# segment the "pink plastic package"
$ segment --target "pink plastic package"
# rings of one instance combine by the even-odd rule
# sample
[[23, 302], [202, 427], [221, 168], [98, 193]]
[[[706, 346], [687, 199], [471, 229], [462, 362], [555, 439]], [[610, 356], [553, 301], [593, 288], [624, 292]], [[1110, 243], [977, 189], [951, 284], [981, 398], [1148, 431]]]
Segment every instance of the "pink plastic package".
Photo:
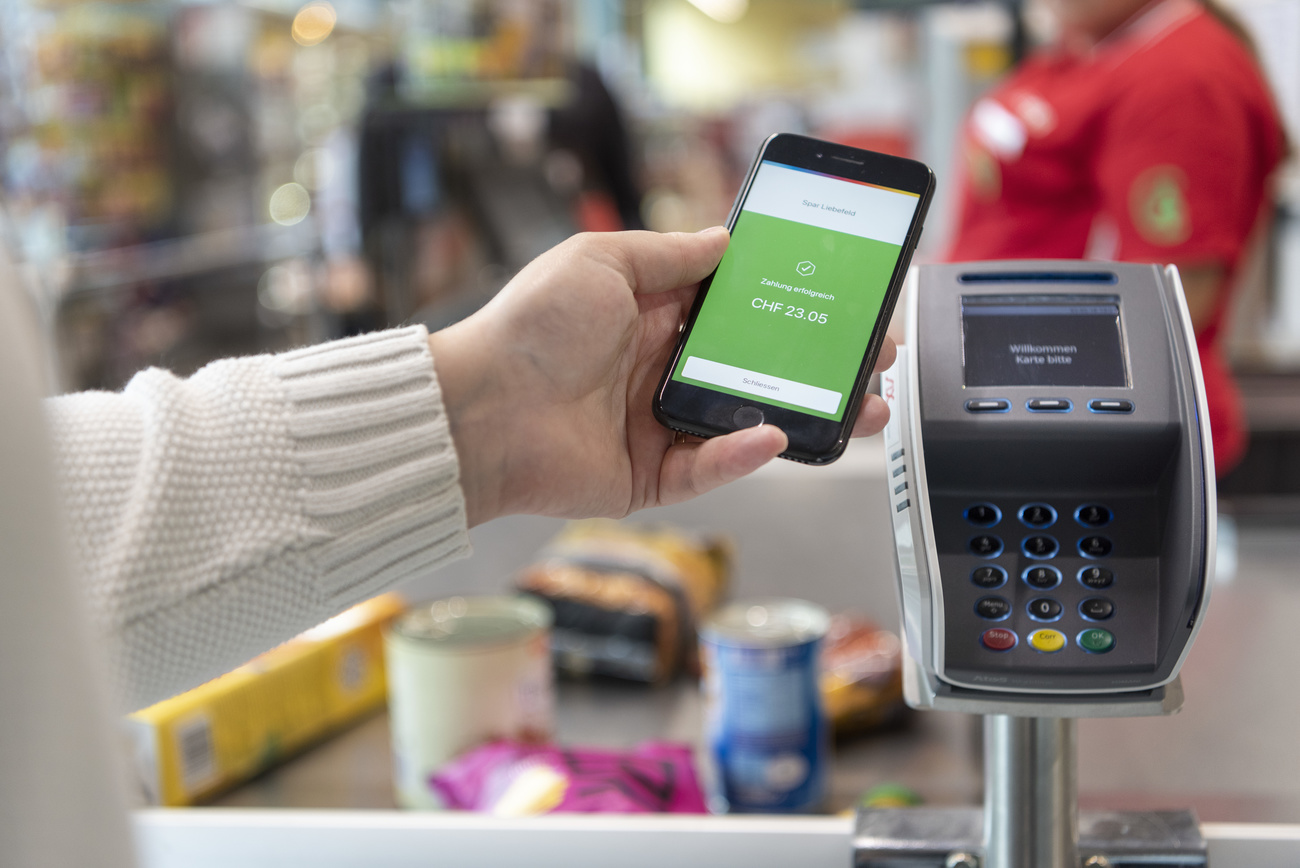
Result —
[[650, 741], [630, 750], [574, 749], [499, 741], [471, 750], [444, 766], [429, 781], [449, 809], [482, 811], [502, 816], [522, 816], [554, 812], [608, 813], [706, 813], [706, 806], [692, 763], [692, 751], [688, 745]]

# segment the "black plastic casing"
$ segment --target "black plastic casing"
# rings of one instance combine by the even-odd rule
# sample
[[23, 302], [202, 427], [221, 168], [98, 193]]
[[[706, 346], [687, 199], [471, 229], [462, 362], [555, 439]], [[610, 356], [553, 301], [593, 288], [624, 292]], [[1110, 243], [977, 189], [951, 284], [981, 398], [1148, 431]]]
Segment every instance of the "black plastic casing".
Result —
[[733, 230], [761, 163], [766, 160], [918, 194], [919, 201], [897, 262], [841, 419], [834, 421], [769, 404], [754, 398], [747, 399], [670, 379], [690, 335], [714, 275], [707, 277], [701, 285], [655, 394], [652, 408], [656, 418], [667, 428], [706, 438], [738, 430], [732, 416], [744, 406], [760, 410], [766, 423], [778, 426], [786, 433], [790, 444], [781, 457], [808, 464], [829, 464], [838, 458], [846, 447], [921, 232], [936, 181], [929, 167], [917, 161], [781, 132], [768, 138], [759, 150], [728, 216], [726, 227]]
[[[1203, 615], [1211, 571], [1206, 540], [1213, 517], [1206, 499], [1215, 482], [1207, 469], [1192, 370], [1196, 344], [1182, 328], [1172, 288], [1157, 266], [1094, 262], [1018, 261], [927, 266], [918, 282], [918, 389], [922, 453], [906, 457], [910, 463], [924, 463], [929, 511], [942, 587], [943, 681], [961, 687], [989, 690], [1106, 693], [1151, 689], [1168, 682], [1176, 673]], [[1118, 303], [1129, 383], [1121, 386], [964, 386], [963, 297], [983, 296], [1101, 295]], [[1103, 627], [1118, 638], [1112, 651], [1094, 656], [1077, 647], [1076, 634], [1087, 627]], [[1070, 644], [1060, 653], [1039, 654], [1023, 640], [1039, 627], [1058, 629]], [[1003, 654], [980, 647], [980, 632], [997, 625], [1018, 633], [1022, 644]], [[1059, 511], [1055, 523], [1040, 530], [1027, 526], [1017, 515], [1026, 504], [1047, 503]], [[1012, 602], [1011, 616], [995, 623], [977, 615], [975, 601], [991, 593]], [[1009, 575], [1005, 586], [989, 591], [972, 585], [972, 571], [982, 565], [1001, 566]], [[1021, 576], [1034, 566], [1057, 567], [1062, 584], [1046, 591], [1029, 587]], [[1028, 601], [1049, 596], [1064, 605], [1063, 615], [1041, 624], [1026, 611]], [[1094, 564], [1114, 571], [1114, 584], [1102, 590], [1088, 589], [1078, 580], [1079, 571]], [[1022, 552], [1026, 538], [1046, 534], [1060, 543], [1059, 554], [1039, 560]], [[1081, 601], [1099, 596], [1114, 602], [1115, 614], [1095, 623], [1079, 615]], [[1085, 504], [1104, 504], [1114, 518], [1097, 529], [1082, 525], [1075, 513]], [[1003, 514], [994, 525], [976, 526], [962, 516], [976, 503], [992, 504]], [[971, 553], [971, 538], [991, 534], [1006, 545], [1001, 554], [984, 558]], [[1084, 556], [1078, 543], [1095, 534], [1113, 541], [1113, 550], [1101, 559]], [[1033, 412], [1029, 401], [1054, 398], [1071, 404], [1069, 412]], [[1006, 400], [1007, 412], [969, 412], [967, 401]], [[1127, 412], [1094, 412], [1089, 407], [1096, 400], [1124, 400], [1132, 404]]]

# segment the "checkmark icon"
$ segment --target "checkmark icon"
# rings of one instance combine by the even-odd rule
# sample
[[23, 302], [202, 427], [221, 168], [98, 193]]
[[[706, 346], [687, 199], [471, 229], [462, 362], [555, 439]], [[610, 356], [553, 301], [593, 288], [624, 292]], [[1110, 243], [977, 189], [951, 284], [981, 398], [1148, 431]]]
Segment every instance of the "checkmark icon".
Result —
[[811, 261], [801, 261], [796, 267], [796, 271], [802, 276], [811, 276], [815, 271], [816, 267]]

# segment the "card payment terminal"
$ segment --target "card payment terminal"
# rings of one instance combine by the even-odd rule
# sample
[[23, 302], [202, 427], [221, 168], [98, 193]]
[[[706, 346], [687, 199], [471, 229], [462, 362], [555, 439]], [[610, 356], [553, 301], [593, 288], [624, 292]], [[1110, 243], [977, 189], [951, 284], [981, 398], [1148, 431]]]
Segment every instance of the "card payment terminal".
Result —
[[1159, 713], [1182, 698], [1175, 679], [1205, 612], [1214, 553], [1216, 510], [1211, 443], [1198, 355], [1178, 273], [1173, 267], [1069, 261], [1019, 261], [923, 266], [911, 273], [906, 337], [895, 366], [881, 376], [881, 391], [892, 408], [885, 449], [907, 659], [907, 698], [914, 706], [1001, 713], [1032, 702], [1034, 715], [1078, 716]]

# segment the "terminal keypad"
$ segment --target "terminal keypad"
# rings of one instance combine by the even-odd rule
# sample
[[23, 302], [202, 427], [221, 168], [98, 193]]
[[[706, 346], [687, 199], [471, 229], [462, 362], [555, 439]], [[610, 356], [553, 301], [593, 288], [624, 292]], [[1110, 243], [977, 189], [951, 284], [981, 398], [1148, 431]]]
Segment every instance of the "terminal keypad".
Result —
[[990, 620], [1000, 620], [1008, 616], [1011, 610], [1011, 605], [1005, 598], [994, 596], [988, 596], [980, 599], [976, 604], [976, 612], [982, 618]]
[[1036, 566], [1025, 570], [1023, 577], [1026, 584], [1033, 588], [1041, 590], [1054, 588], [1061, 584], [1062, 579], [1059, 570], [1053, 567], [1045, 566]]
[[1046, 559], [1054, 557], [1059, 550], [1059, 544], [1053, 537], [1044, 535], [1036, 535], [1025, 538], [1023, 542], [1023, 549], [1026, 555], [1032, 558]]
[[1022, 507], [1019, 512], [1020, 521], [1029, 527], [1039, 529], [1048, 527], [1055, 523], [1057, 516], [1056, 512], [1049, 504], [1035, 503]]
[[1142, 511], [1119, 495], [1105, 501], [1097, 499], [1056, 500], [1030, 497], [934, 498], [932, 505], [937, 530], [942, 523], [951, 529], [937, 537], [949, 624], [945, 624], [948, 663], [1026, 671], [1130, 664], [1139, 661], [1146, 647], [1154, 650], [1156, 595], [1152, 579], [1155, 566], [1153, 519], [1140, 521], [1130, 528], [1126, 519]]
[[1114, 605], [1109, 599], [1095, 597], [1084, 600], [1080, 605], [1080, 612], [1086, 619], [1098, 621], [1110, 618], [1114, 612]]
[[971, 581], [978, 587], [986, 589], [999, 588], [1007, 582], [1007, 573], [1000, 567], [988, 565], [975, 568], [971, 574]]
[[1039, 597], [1030, 601], [1027, 607], [1030, 617], [1040, 621], [1050, 621], [1059, 618], [1062, 612], [1062, 606], [1060, 602], [1050, 597]]
[[1093, 535], [1082, 538], [1079, 542], [1079, 551], [1087, 557], [1096, 558], [1102, 558], [1110, 555], [1113, 545], [1108, 537], [1097, 535]]
[[1109, 568], [1098, 566], [1090, 566], [1080, 570], [1078, 577], [1081, 584], [1092, 589], [1102, 589], [1110, 587], [1114, 580], [1114, 574]]
[[1098, 528], [1104, 526], [1112, 520], [1112, 511], [1105, 506], [1093, 503], [1080, 506], [1076, 512], [1076, 519], [1081, 525], [1091, 528]]

